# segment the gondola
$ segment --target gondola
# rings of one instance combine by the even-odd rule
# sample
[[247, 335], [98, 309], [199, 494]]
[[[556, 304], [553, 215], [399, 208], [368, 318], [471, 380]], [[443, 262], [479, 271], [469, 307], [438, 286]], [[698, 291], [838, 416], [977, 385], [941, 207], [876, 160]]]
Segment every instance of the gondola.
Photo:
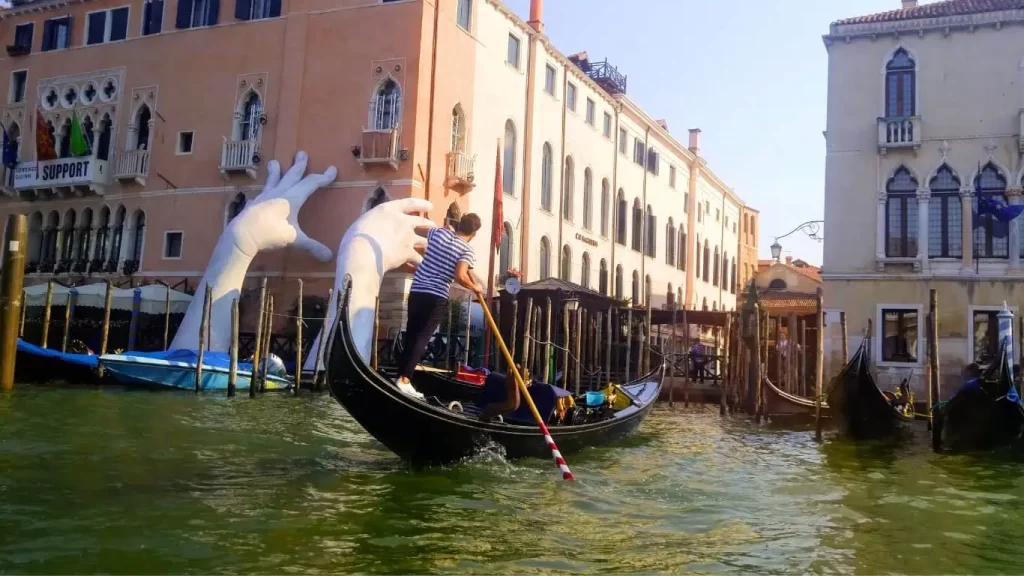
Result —
[[17, 345], [15, 368], [16, 381], [30, 383], [62, 382], [69, 384], [97, 384], [101, 381], [97, 371], [99, 357], [93, 354], [65, 352], [37, 346], [19, 339]]
[[[328, 349], [328, 380], [333, 397], [373, 436], [402, 458], [416, 465], [441, 465], [457, 462], [497, 444], [508, 458], [550, 458], [550, 451], [534, 423], [520, 416], [526, 408], [525, 401], [515, 413], [503, 415], [504, 422], [483, 422], [473, 415], [478, 412], [476, 405], [466, 405], [461, 412], [452, 409], [448, 398], [415, 399], [400, 392], [394, 384], [368, 366], [355, 346], [349, 321], [349, 303], [347, 292]], [[583, 410], [575, 411], [570, 424], [558, 424], [549, 420], [550, 432], [562, 453], [570, 453], [588, 447], [602, 445], [624, 437], [633, 432], [651, 411], [662, 386], [664, 367], [660, 366], [643, 378], [620, 387], [619, 391], [629, 399], [628, 406], [614, 411], [607, 409], [588, 414]], [[535, 384], [529, 388], [540, 410], [551, 415], [553, 398], [566, 392], [545, 384]]]
[[827, 400], [840, 434], [856, 439], [879, 439], [897, 436], [909, 428], [914, 419], [913, 405], [909, 396], [909, 388], [906, 381], [901, 385], [902, 391], [900, 397], [884, 392], [878, 388], [869, 370], [867, 347], [869, 340], [865, 339], [849, 361], [832, 381]]
[[991, 449], [1011, 444], [1020, 439], [1024, 430], [1024, 406], [1013, 382], [1007, 348], [1002, 346], [998, 356], [999, 360], [991, 364], [980, 377], [967, 382], [947, 401], [936, 404], [933, 410], [933, 447], [940, 451], [944, 450], [962, 452]]
[[[814, 419], [817, 408], [814, 400], [785, 392], [774, 385], [768, 377], [763, 378], [763, 392], [769, 418], [790, 419]], [[827, 402], [821, 402], [821, 417], [831, 417], [830, 407]]]
[[482, 390], [482, 385], [462, 381], [458, 379], [455, 372], [445, 370], [427, 369], [417, 369], [413, 375], [412, 382], [416, 389], [428, 397], [437, 397], [460, 402], [474, 401], [479, 397]]

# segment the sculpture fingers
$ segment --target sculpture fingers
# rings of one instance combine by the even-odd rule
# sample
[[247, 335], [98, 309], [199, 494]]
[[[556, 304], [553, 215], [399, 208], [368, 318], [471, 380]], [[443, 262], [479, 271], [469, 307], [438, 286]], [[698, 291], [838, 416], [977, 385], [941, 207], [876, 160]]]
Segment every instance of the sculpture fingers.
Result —
[[307, 153], [303, 151], [299, 151], [295, 157], [294, 163], [281, 180], [277, 190], [282, 192], [287, 191], [296, 185], [302, 178], [305, 173], [308, 163], [308, 157]]
[[322, 262], [327, 262], [331, 260], [333, 252], [323, 244], [309, 237], [302, 230], [297, 230], [297, 233], [294, 245], [311, 253], [313, 257]]
[[414, 228], [427, 227], [437, 227], [437, 224], [431, 220], [427, 218], [419, 216], [407, 216], [407, 221], [410, 227]]
[[334, 181], [337, 176], [337, 171], [335, 167], [331, 166], [322, 174], [309, 174], [298, 183], [287, 190], [286, 194], [290, 201], [296, 202], [300, 205], [306, 201], [311, 194], [321, 187], [329, 184]]
[[280, 164], [277, 160], [273, 160], [267, 165], [268, 172], [267, 181], [261, 194], [273, 189], [277, 187], [281, 179], [280, 168]]
[[406, 214], [429, 213], [433, 208], [432, 203], [424, 199], [416, 198], [406, 198], [397, 200], [383, 204], [390, 210], [394, 210]]

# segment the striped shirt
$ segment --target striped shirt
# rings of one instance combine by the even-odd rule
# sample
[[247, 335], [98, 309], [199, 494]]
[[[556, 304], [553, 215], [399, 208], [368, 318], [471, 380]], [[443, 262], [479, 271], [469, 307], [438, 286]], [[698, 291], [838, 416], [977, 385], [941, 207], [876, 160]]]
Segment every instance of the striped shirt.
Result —
[[448, 299], [458, 262], [466, 262], [471, 270], [475, 264], [475, 255], [471, 246], [452, 231], [446, 228], [432, 228], [427, 235], [428, 245], [422, 262], [417, 266], [413, 279], [410, 291], [425, 293]]

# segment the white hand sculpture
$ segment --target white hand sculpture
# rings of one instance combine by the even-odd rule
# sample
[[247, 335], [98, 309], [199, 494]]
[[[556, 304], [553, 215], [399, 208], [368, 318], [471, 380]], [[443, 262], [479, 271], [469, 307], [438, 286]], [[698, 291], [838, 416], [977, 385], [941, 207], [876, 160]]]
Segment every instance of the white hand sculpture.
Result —
[[336, 177], [337, 171], [332, 165], [322, 174], [313, 174], [303, 177], [308, 161], [306, 152], [298, 152], [293, 165], [282, 179], [280, 164], [276, 161], [269, 162], [267, 181], [263, 191], [230, 223], [215, 247], [204, 276], [171, 345], [171, 349], [197, 349], [204, 297], [207, 284], [212, 287], [212, 298], [209, 350], [226, 352], [230, 346], [231, 332], [231, 303], [240, 293], [248, 269], [252, 260], [260, 251], [291, 246], [299, 247], [310, 251], [319, 261], [328, 261], [332, 254], [324, 245], [308, 237], [298, 226], [297, 218], [302, 205], [317, 189], [331, 183]]
[[[323, 328], [311, 348], [314, 352], [320, 348], [320, 340], [325, 337], [325, 331], [335, 328], [337, 312], [337, 295], [343, 288], [346, 276], [351, 276], [352, 281], [349, 299], [349, 319], [357, 349], [365, 361], [369, 362], [373, 336], [374, 310], [384, 274], [407, 264], [418, 264], [423, 260], [420, 251], [426, 248], [426, 239], [416, 231], [437, 226], [432, 221], [415, 214], [430, 211], [433, 205], [427, 200], [410, 198], [386, 202], [365, 213], [348, 229], [338, 248], [334, 293]], [[304, 364], [304, 370], [312, 371], [316, 364], [315, 354], [310, 354]]]

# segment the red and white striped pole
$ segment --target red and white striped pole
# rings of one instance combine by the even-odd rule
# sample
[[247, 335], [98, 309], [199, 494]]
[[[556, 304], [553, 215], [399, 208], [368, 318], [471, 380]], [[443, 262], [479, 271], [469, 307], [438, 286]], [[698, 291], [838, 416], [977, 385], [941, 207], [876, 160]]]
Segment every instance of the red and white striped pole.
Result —
[[495, 335], [495, 339], [520, 390], [522, 397], [526, 402], [552, 454], [553, 459], [561, 471], [563, 480], [575, 480], [573, 475], [557, 447], [544, 421], [536, 407], [508, 349], [505, 344], [483, 295], [478, 292], [477, 296], [491, 331]]

